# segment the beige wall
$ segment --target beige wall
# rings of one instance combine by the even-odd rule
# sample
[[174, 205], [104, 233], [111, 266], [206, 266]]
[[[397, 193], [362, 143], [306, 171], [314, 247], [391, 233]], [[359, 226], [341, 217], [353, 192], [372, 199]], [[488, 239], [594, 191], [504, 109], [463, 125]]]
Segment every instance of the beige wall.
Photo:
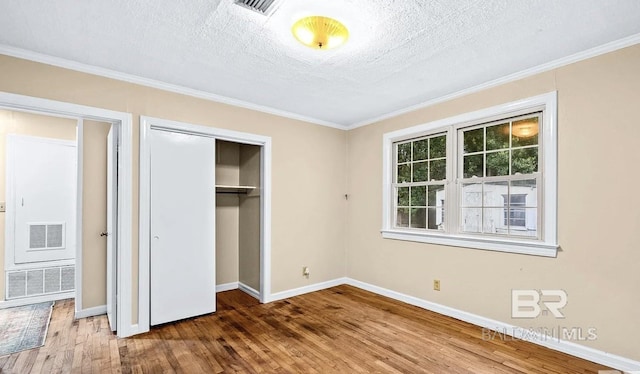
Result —
[[[67, 140], [76, 140], [76, 121], [71, 119], [54, 117], [23, 112], [4, 110], [0, 110], [0, 197], [1, 201], [6, 201], [5, 195], [6, 191], [6, 134], [16, 134], [49, 138]], [[0, 212], [0, 270], [3, 274], [0, 277], [0, 300], [4, 300], [5, 294], [5, 277], [4, 273], [5, 247], [5, 212]]]
[[[239, 276], [238, 260], [239, 254], [239, 198], [237, 194], [216, 194], [216, 285], [238, 282]], [[239, 185], [239, 167], [240, 161], [239, 144], [221, 141], [216, 141], [216, 185]]]
[[[273, 149], [272, 194], [272, 293], [342, 277], [345, 273], [346, 205], [343, 196], [346, 190], [346, 165], [344, 158], [347, 134], [343, 131], [178, 94], [5, 56], [0, 56], [0, 91], [50, 99], [132, 113], [134, 120], [133, 143], [133, 171], [132, 254], [134, 283], [132, 312], [137, 323], [138, 213], [139, 115], [144, 115], [252, 133], [271, 137]], [[311, 267], [310, 279], [303, 278], [300, 271], [303, 264]], [[96, 286], [93, 291], [87, 287], [87, 292], [103, 293], [101, 286]]]
[[[622, 50], [419, 110], [348, 132], [349, 187], [347, 275], [352, 278], [475, 314], [523, 327], [596, 327], [598, 336], [596, 341], [578, 343], [640, 361], [640, 320], [637, 315], [640, 308], [640, 214], [640, 195], [634, 191], [640, 180], [638, 176], [640, 127], [636, 112], [640, 98], [640, 45]], [[558, 90], [559, 211], [558, 216], [560, 251], [556, 259], [381, 239], [381, 142], [384, 133], [548, 92]], [[511, 289], [565, 289], [568, 293], [568, 305], [563, 309], [566, 319], [557, 320], [550, 316], [531, 320], [510, 319]], [[433, 279], [441, 280], [441, 292], [432, 291]]]

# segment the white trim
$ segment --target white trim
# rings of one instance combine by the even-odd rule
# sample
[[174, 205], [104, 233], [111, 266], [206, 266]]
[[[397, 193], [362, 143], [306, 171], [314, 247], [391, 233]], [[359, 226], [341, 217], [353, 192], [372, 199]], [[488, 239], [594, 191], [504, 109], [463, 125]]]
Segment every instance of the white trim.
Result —
[[[15, 262], [13, 257], [15, 245], [15, 213], [16, 209], [14, 205], [15, 203], [14, 178], [15, 180], [13, 160], [14, 158], [15, 146], [7, 134], [5, 145], [6, 143], [5, 164], [5, 194], [4, 198], [5, 202], [5, 230], [4, 253], [4, 271], [11, 270], [8, 268], [13, 266]], [[5, 285], [4, 298], [6, 299], [7, 295], [8, 285]], [[6, 271], [3, 275], [6, 282]]]
[[76, 321], [78, 319], [90, 317], [102, 315], [105, 315], [107, 312], [107, 306], [105, 305], [101, 305], [99, 306], [93, 307], [80, 310], [75, 312], [75, 317]]
[[82, 118], [77, 118], [76, 137], [76, 162], [77, 160], [76, 171], [76, 235], [75, 274], [75, 286], [76, 294], [74, 306], [76, 315], [82, 310], [83, 302], [82, 282], [83, 276], [83, 257], [82, 253], [83, 243], [82, 221], [83, 199], [83, 176], [84, 128], [84, 122]]
[[149, 87], [225, 104], [257, 111], [282, 117], [347, 131], [372, 124], [457, 98], [528, 77], [537, 74], [564, 66], [611, 52], [640, 43], [640, 33], [617, 40], [543, 64], [468, 88], [378, 116], [350, 124], [340, 124], [285, 111], [232, 98], [167, 83], [130, 74], [123, 73], [112, 70], [39, 53], [6, 45], [0, 43], [0, 54], [68, 69]]
[[348, 278], [344, 277], [322, 282], [313, 284], [297, 288], [279, 292], [272, 294], [269, 300], [271, 302], [285, 299], [305, 294], [322, 290], [337, 286], [344, 284], [348, 284]]
[[76, 259], [68, 259], [66, 260], [61, 260], [41, 262], [21, 264], [17, 265], [5, 264], [5, 271], [9, 272], [10, 271], [16, 271], [34, 269], [57, 267], [72, 266], [76, 265]]
[[346, 126], [346, 130], [350, 130], [369, 125], [391, 118], [415, 111], [477, 92], [525, 78], [577, 62], [595, 57], [634, 45], [640, 43], [640, 33], [623, 38], [590, 49], [521, 71], [493, 80], [468, 88], [446, 95], [435, 98], [424, 102], [387, 113]]
[[271, 175], [272, 171], [271, 160], [271, 141], [270, 137], [199, 125], [144, 116], [140, 116], [140, 123], [139, 214], [139, 271], [138, 320], [137, 333], [143, 333], [149, 331], [150, 305], [149, 301], [150, 291], [150, 276], [149, 272], [150, 256], [150, 177], [150, 156], [149, 137], [151, 128], [156, 129], [212, 137], [217, 139], [245, 144], [257, 145], [262, 147], [261, 158], [261, 178], [262, 182], [261, 191], [261, 255], [260, 300], [265, 303], [269, 300], [271, 285]]
[[239, 282], [231, 282], [229, 283], [216, 285], [216, 293], [221, 292], [223, 292], [238, 289], [239, 287]]
[[[345, 284], [349, 285], [412, 305], [454, 318], [482, 327], [496, 331], [503, 332], [518, 330], [516, 326], [439, 304], [387, 289], [350, 278], [345, 278]], [[532, 335], [527, 341], [558, 351], [577, 357], [621, 370], [640, 370], [640, 362], [564, 340], [545, 338], [540, 335]]]
[[335, 123], [299, 114], [273, 108], [233, 98], [168, 83], [99, 67], [22, 49], [0, 44], [0, 54], [28, 60], [90, 74], [135, 84], [215, 102], [265, 113], [291, 119], [342, 130], [345, 130], [345, 126]]
[[[132, 229], [131, 225], [132, 205], [132, 115], [127, 113], [40, 98], [0, 92], [0, 108], [23, 111], [45, 113], [56, 116], [64, 116], [118, 124], [121, 131], [119, 147], [120, 161], [118, 165], [118, 223], [118, 262], [117, 267], [118, 289], [118, 336], [123, 337], [130, 336], [132, 329], [131, 316], [132, 278], [131, 267], [132, 255], [131, 251]], [[81, 267], [83, 263], [79, 263], [76, 268]]]
[[238, 288], [245, 293], [259, 300], [260, 300], [260, 292], [249, 286], [241, 282], [238, 282]]
[[[558, 248], [557, 237], [557, 92], [553, 91], [548, 93], [446, 118], [423, 124], [397, 130], [383, 135], [382, 190], [382, 234], [384, 238], [505, 252], [552, 257], [556, 257]], [[452, 136], [451, 128], [458, 129], [460, 125], [483, 120], [512, 113], [543, 108], [541, 168], [544, 172], [543, 183], [544, 199], [541, 207], [543, 240], [520, 240], [516, 238], [491, 238], [487, 236], [473, 236], [460, 233], [456, 226], [458, 221], [448, 223], [449, 233], [405, 230], [393, 227], [392, 216], [392, 188], [394, 163], [393, 158], [393, 146], [395, 142], [428, 134], [439, 130], [448, 131], [447, 156], [449, 157], [446, 186], [454, 186], [458, 179], [455, 174], [450, 172], [457, 158], [452, 158], [452, 149], [455, 145], [456, 134]], [[457, 216], [459, 193], [452, 194], [449, 187], [447, 217]]]
[[2, 309], [21, 306], [50, 301], [54, 301], [66, 299], [73, 299], [75, 292], [73, 291], [67, 292], [42, 295], [31, 297], [27, 297], [16, 299], [0, 301], [0, 309]]
[[443, 245], [466, 248], [470, 248], [502, 252], [521, 254], [534, 255], [546, 257], [556, 257], [558, 245], [548, 245], [544, 243], [513, 240], [504, 240], [462, 236], [456, 236], [443, 234], [406, 231], [398, 230], [381, 230], [382, 237], [386, 239], [391, 239]]

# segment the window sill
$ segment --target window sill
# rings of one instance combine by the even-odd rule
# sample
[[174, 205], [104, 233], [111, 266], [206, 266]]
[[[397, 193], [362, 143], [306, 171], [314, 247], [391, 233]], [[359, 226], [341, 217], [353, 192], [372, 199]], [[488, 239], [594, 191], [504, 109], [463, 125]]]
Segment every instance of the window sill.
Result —
[[411, 231], [383, 229], [381, 232], [383, 238], [388, 239], [400, 240], [434, 244], [477, 249], [503, 252], [550, 257], [556, 257], [558, 246], [551, 243], [510, 240], [504, 240], [489, 238], [481, 238], [457, 235], [457, 236], [434, 233], [428, 233]]

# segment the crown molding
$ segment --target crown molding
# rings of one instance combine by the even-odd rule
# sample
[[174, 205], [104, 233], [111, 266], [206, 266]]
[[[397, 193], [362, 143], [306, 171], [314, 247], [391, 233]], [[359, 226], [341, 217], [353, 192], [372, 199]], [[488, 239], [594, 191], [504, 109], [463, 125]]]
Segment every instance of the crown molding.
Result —
[[291, 119], [342, 130], [346, 130], [346, 126], [298, 114], [240, 100], [199, 90], [189, 88], [112, 70], [69, 60], [35, 52], [1, 44], [0, 45], [0, 54], [63, 68], [104, 77], [135, 84], [180, 94], [256, 111]]
[[343, 130], [350, 130], [369, 125], [444, 102], [544, 72], [614, 51], [640, 43], [640, 33], [627, 37], [540, 65], [443, 96], [348, 125], [343, 125], [277, 109], [207, 92], [116, 71], [22, 49], [0, 44], [0, 54], [100, 76], [167, 91], [229, 105], [332, 128]]
[[365, 126], [421, 109], [467, 95], [521, 79], [554, 69], [611, 52], [640, 43], [640, 33], [614, 41], [568, 56], [540, 65], [471, 87], [398, 110], [346, 126], [346, 130], [351, 130], [356, 128]]

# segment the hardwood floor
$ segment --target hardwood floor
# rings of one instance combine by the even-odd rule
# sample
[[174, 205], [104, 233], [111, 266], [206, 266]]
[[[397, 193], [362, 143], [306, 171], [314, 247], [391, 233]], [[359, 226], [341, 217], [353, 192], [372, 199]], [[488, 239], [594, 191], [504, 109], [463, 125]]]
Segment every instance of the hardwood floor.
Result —
[[149, 333], [119, 340], [109, 331], [106, 315], [73, 321], [73, 300], [56, 303], [45, 346], [40, 348], [0, 357], [0, 373], [42, 373], [65, 372], [100, 373], [161, 373], [165, 372], [206, 373], [246, 372], [251, 373], [419, 373], [596, 373], [606, 367], [522, 341], [483, 340], [479, 327], [348, 286], [341, 286], [268, 304], [260, 304], [253, 298], [237, 290], [218, 293], [218, 310], [215, 314], [155, 327]]

